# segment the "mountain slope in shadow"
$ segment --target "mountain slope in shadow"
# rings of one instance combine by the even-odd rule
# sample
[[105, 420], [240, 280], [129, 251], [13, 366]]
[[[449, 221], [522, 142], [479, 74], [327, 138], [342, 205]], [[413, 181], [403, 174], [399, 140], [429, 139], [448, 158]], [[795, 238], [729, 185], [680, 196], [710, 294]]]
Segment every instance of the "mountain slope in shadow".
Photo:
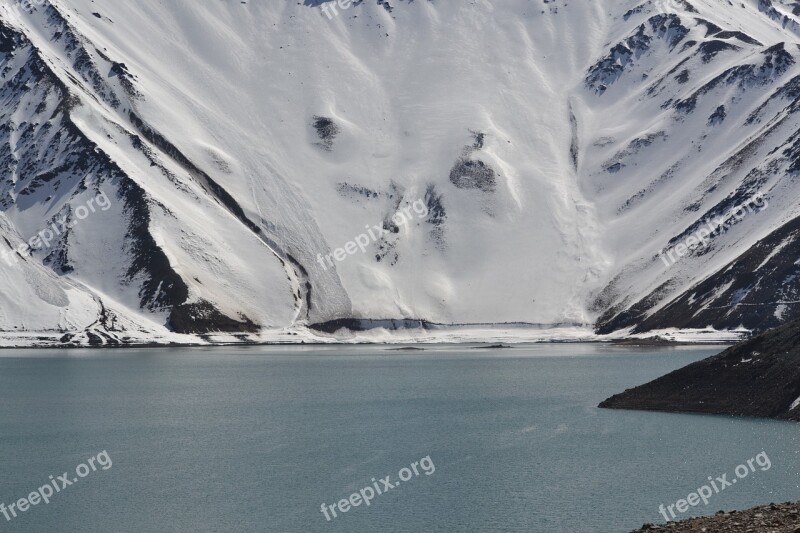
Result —
[[800, 421], [800, 321], [795, 321], [743, 342], [707, 359], [693, 363], [646, 384], [625, 391], [602, 402], [600, 408], [719, 414], [738, 416], [764, 417]]

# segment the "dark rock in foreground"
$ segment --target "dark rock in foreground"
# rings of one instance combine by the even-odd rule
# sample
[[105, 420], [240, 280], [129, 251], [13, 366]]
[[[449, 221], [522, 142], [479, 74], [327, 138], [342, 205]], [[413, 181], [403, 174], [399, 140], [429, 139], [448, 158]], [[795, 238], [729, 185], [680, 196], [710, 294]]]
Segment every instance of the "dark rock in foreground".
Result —
[[773, 418], [800, 421], [800, 321], [795, 321], [732, 347], [715, 356], [689, 365], [648, 383], [615, 395], [601, 403], [599, 407], [603, 408], [702, 413]]
[[718, 532], [723, 533], [767, 532], [782, 533], [800, 533], [800, 503], [786, 503], [782, 504], [771, 504], [750, 509], [744, 511], [718, 512], [715, 516], [695, 518], [677, 522], [672, 522], [655, 525], [647, 524], [632, 533], [663, 531], [682, 533]]

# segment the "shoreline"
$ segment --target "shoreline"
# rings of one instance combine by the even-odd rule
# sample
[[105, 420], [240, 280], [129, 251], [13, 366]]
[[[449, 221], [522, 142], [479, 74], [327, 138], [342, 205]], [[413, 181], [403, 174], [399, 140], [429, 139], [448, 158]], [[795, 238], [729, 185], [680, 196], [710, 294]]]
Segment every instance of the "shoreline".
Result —
[[644, 533], [656, 531], [667, 531], [679, 533], [701, 533], [705, 532], [734, 533], [742, 533], [758, 531], [767, 531], [777, 533], [800, 533], [800, 502], [787, 502], [778, 504], [774, 503], [752, 507], [744, 510], [718, 511], [713, 515], [657, 524], [646, 524], [630, 533]]
[[751, 334], [748, 330], [678, 329], [658, 330], [632, 336], [628, 330], [606, 335], [597, 334], [590, 326], [547, 326], [531, 324], [455, 324], [424, 328], [396, 328], [378, 327], [361, 330], [341, 328], [333, 332], [322, 332], [312, 326], [297, 326], [278, 329], [267, 329], [254, 333], [232, 332], [228, 333], [186, 334], [148, 330], [109, 331], [101, 330], [86, 330], [79, 332], [51, 331], [12, 331], [0, 332], [0, 351], [15, 349], [151, 348], [196, 347], [370, 345], [380, 346], [495, 345], [519, 346], [529, 344], [597, 344], [624, 347], [732, 346]]
[[665, 348], [676, 347], [718, 347], [722, 349], [734, 345], [735, 341], [693, 341], [647, 342], [608, 340], [552, 340], [537, 340], [503, 341], [502, 346], [498, 346], [498, 342], [494, 340], [437, 341], [417, 341], [409, 340], [387, 341], [368, 340], [350, 341], [333, 340], [329, 341], [246, 341], [234, 342], [228, 341], [212, 342], [155, 342], [104, 344], [50, 344], [0, 345], [0, 353], [11, 350], [54, 350], [58, 349], [69, 350], [102, 350], [191, 348], [268, 347], [280, 346], [287, 347], [304, 347], [325, 346], [329, 347], [364, 346], [389, 347], [397, 352], [407, 347], [414, 347], [422, 352], [427, 347], [459, 346], [475, 349], [511, 349], [534, 345], [592, 344], [634, 348], [641, 347]]

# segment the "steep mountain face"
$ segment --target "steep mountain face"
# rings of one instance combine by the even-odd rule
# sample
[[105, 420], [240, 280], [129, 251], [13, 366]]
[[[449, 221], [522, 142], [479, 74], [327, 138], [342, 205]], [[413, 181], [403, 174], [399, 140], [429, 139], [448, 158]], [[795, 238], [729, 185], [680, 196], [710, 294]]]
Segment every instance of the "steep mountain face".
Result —
[[[0, 330], [4, 339], [32, 331], [67, 342], [99, 344], [156, 340], [183, 342], [218, 330], [256, 339], [260, 332], [372, 320], [450, 324], [521, 322], [555, 327], [596, 325], [598, 332], [676, 328], [764, 328], [798, 316], [798, 98], [800, 94], [799, 2], [754, 0], [735, 5], [713, 0], [646, 1], [606, 0], [580, 5], [560, 0], [400, 2], [364, 0], [344, 9], [330, 2], [189, 2], [182, 0], [96, 3], [91, 0], [36, 0], [0, 5], [0, 158], [6, 171], [0, 183]], [[669, 253], [715, 218], [726, 224], [686, 253]], [[742, 206], [751, 206], [744, 217], [724, 218]]]
[[[215, 329], [227, 331], [255, 331], [259, 325], [291, 320], [292, 293], [287, 278], [287, 263], [270, 250], [254, 226], [243, 233], [241, 226], [249, 222], [229, 194], [137, 115], [137, 101], [143, 98], [125, 64], [115, 62], [82, 35], [55, 4], [43, 3], [23, 12], [18, 5], [2, 24], [2, 132], [0, 154], [7, 172], [0, 191], [5, 224], [6, 263], [1, 271], [7, 278], [2, 295], [6, 329], [60, 332], [62, 342], [116, 343], [147, 338], [166, 329], [178, 333], [201, 333]], [[243, 249], [260, 265], [243, 265], [223, 252], [234, 245]], [[14, 23], [14, 16], [22, 14], [37, 31], [28, 33]], [[21, 285], [24, 294], [34, 291], [36, 298], [18, 298], [12, 291]], [[270, 300], [284, 303], [271, 309], [260, 304]], [[22, 239], [32, 244], [27, 250], [19, 244]], [[65, 288], [76, 295], [67, 298]]]
[[[613, 46], [609, 54], [590, 69], [585, 84], [599, 96], [592, 112], [613, 135], [587, 149], [586, 183], [605, 212], [609, 249], [617, 250], [617, 273], [595, 303], [601, 314], [597, 327], [601, 333], [631, 327], [636, 333], [660, 327], [692, 328], [701, 327], [765, 329], [800, 316], [798, 289], [798, 206], [797, 198], [798, 154], [798, 57], [796, 3], [777, 4], [763, 1], [733, 9], [713, 2], [680, 3], [680, 13], [654, 14], [643, 5], [624, 14], [623, 20], [642, 22]], [[709, 224], [716, 229], [703, 243], [690, 250], [677, 249]]]

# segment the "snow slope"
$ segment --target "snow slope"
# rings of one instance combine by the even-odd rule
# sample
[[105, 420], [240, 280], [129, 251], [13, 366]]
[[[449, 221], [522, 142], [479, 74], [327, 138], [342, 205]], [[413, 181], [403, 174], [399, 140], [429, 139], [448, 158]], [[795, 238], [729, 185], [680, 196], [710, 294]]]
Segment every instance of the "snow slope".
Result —
[[[132, 342], [136, 339], [188, 340], [218, 330], [246, 336], [342, 319], [421, 319], [440, 324], [531, 323], [544, 327], [597, 326], [600, 332], [678, 328], [757, 328], [797, 316], [797, 230], [797, 140], [798, 55], [795, 4], [753, 0], [734, 7], [718, 0], [658, 1], [603, 0], [581, 4], [558, 0], [362, 2], [329, 19], [315, 2], [147, 0], [132, 2], [41, 0], [27, 7], [9, 2], [0, 7], [1, 157], [8, 170], [0, 189], [1, 229], [10, 249], [103, 192], [113, 206], [79, 221], [54, 245], [12, 265], [2, 264], [0, 331], [57, 331], [68, 342]], [[723, 212], [762, 190], [770, 205], [714, 238], [710, 247], [667, 268], [655, 255], [710, 214]], [[375, 227], [387, 230], [366, 248], [328, 266], [322, 258]], [[391, 217], [422, 200], [428, 213], [398, 227]], [[749, 269], [763, 263], [756, 275], [724, 275]]]

